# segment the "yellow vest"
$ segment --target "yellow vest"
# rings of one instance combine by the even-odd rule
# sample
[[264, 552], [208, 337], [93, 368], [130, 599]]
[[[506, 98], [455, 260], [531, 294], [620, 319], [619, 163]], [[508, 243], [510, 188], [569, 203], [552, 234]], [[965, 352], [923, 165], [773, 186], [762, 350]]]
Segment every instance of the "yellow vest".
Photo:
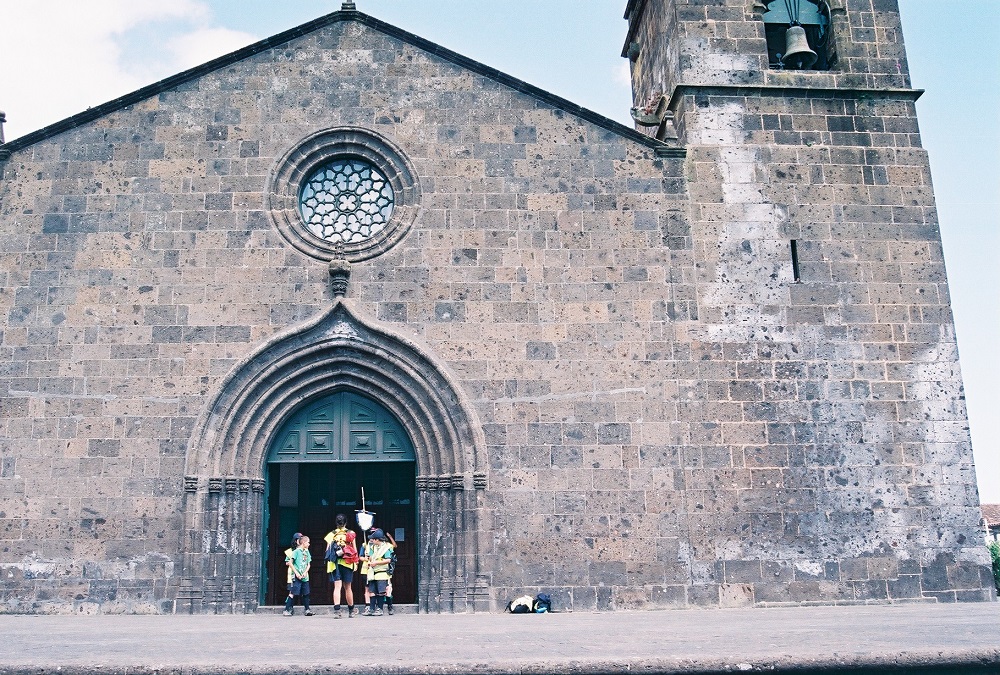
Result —
[[[388, 559], [393, 548], [391, 544], [384, 542], [375, 546], [369, 542], [368, 547], [369, 556], [367, 556], [369, 560], [375, 560]], [[369, 568], [369, 578], [375, 580], [389, 580], [388, 568], [388, 564], [383, 564]]]

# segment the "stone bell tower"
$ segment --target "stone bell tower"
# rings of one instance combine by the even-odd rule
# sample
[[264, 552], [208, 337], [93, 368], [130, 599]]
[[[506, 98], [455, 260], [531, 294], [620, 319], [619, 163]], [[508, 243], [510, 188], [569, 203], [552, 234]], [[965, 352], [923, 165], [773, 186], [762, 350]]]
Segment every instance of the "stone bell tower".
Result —
[[[761, 95], [777, 95], [778, 90], [797, 100], [812, 100], [821, 92], [837, 91], [840, 99], [912, 101], [919, 93], [911, 91], [896, 0], [745, 0], [741, 2], [716, 3], [697, 0], [629, 0], [625, 16], [630, 24], [622, 55], [632, 62], [631, 70], [635, 105], [640, 108], [652, 106], [662, 94], [679, 127], [690, 121], [690, 106], [683, 99], [688, 96], [720, 96], [736, 87], [761, 87]], [[905, 125], [895, 124], [887, 128], [874, 122], [871, 128], [807, 127], [800, 122], [795, 130], [807, 132], [916, 133]], [[805, 45], [789, 42], [788, 28], [801, 25]], [[793, 131], [780, 126], [757, 129], [743, 124], [744, 132]], [[785, 115], [814, 114], [818, 112], [798, 106], [787, 109]], [[805, 61], [791, 57], [790, 51], [813, 52]], [[896, 112], [891, 117], [912, 117]], [[699, 102], [700, 109], [711, 107]]]
[[[760, 456], [733, 455], [732, 467], [757, 472], [752, 489], [804, 490], [816, 497], [815, 510], [797, 511], [789, 501], [766, 505], [755, 499], [739, 499], [731, 508], [769, 519], [751, 553], [745, 546], [740, 556], [777, 559], [807, 554], [838, 561], [835, 572], [817, 570], [813, 599], [824, 597], [823, 583], [854, 584], [854, 601], [902, 598], [985, 599], [991, 594], [978, 526], [978, 499], [956, 343], [927, 154], [921, 146], [914, 104], [921, 92], [910, 87], [897, 0], [629, 0], [625, 15], [630, 25], [621, 56], [630, 59], [637, 129], [665, 140], [675, 138], [685, 147], [690, 211], [680, 236], [663, 236], [677, 258], [693, 265], [699, 332], [719, 347], [720, 365], [749, 388], [727, 398], [756, 401], [722, 424], [762, 420], [766, 427]], [[797, 580], [772, 598], [756, 594], [755, 602], [799, 600]]]

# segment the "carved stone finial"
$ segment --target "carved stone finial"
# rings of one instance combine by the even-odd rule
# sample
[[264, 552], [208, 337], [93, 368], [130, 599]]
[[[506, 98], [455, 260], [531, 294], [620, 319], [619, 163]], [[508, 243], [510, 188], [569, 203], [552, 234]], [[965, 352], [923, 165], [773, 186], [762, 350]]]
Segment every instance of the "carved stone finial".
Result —
[[3, 144], [5, 142], [3, 129], [3, 125], [6, 121], [6, 116], [4, 111], [0, 111], [0, 144]]
[[333, 292], [335, 297], [343, 297], [346, 295], [351, 271], [351, 264], [347, 261], [343, 259], [332, 259], [329, 264], [329, 272], [331, 279]]
[[341, 11], [356, 11], [356, 6], [354, 0], [345, 0], [342, 4]]

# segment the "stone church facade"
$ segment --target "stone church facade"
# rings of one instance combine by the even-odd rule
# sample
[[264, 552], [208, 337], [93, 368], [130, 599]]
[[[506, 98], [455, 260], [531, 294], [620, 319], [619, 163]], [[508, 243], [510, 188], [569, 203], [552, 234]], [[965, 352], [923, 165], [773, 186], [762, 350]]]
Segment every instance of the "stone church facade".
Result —
[[282, 595], [282, 552], [295, 529], [320, 542], [335, 513], [369, 508], [400, 541], [399, 597], [423, 611], [495, 611], [516, 594], [549, 592], [557, 609], [589, 610], [915, 601], [982, 601], [994, 598], [988, 560], [981, 544], [977, 490], [927, 153], [921, 148], [895, 0], [838, 0], [824, 4], [823, 70], [787, 68], [768, 52], [768, 4], [757, 0], [629, 0], [626, 11], [638, 126], [626, 127], [357, 11], [350, 2], [342, 10], [0, 146], [0, 612], [244, 612]]

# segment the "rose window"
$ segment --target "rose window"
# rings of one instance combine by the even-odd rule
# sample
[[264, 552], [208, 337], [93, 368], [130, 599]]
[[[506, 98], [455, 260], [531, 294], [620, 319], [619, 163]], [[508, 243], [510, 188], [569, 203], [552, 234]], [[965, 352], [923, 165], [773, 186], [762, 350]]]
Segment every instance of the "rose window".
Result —
[[330, 161], [317, 169], [304, 181], [299, 200], [300, 210], [307, 228], [318, 237], [333, 244], [364, 242], [379, 233], [389, 222], [394, 207], [394, 192], [386, 177], [366, 160], [346, 158]]

